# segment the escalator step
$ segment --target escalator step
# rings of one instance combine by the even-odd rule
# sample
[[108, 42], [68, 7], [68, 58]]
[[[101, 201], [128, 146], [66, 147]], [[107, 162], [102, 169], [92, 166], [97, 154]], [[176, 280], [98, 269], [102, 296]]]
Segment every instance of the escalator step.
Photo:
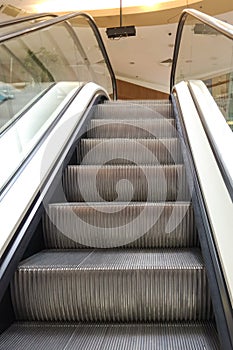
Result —
[[122, 119], [141, 119], [146, 118], [144, 119], [165, 118], [171, 118], [171, 105], [167, 104], [157, 104], [156, 106], [148, 103], [147, 105], [143, 104], [123, 103], [119, 103], [115, 104], [113, 103], [111, 104], [107, 104], [101, 105], [101, 104], [94, 107], [94, 118], [101, 119], [116, 119], [120, 117]]
[[161, 140], [153, 139], [81, 139], [80, 145], [78, 148], [78, 159], [81, 159], [82, 164], [117, 164], [152, 164], [175, 164], [182, 163], [182, 157], [179, 140], [175, 138], [170, 139], [159, 139]]
[[168, 98], [166, 99], [155, 99], [157, 100], [151, 99], [132, 99], [128, 100], [123, 99], [111, 100], [104, 100], [104, 104], [110, 104], [127, 103], [125, 104], [132, 103], [138, 103], [143, 104], [152, 103], [157, 105], [158, 104], [171, 104], [170, 100]]
[[92, 202], [115, 201], [119, 202], [136, 201], [186, 201], [190, 199], [186, 178], [185, 170], [183, 165], [151, 166], [135, 166], [123, 165], [119, 166], [113, 165], [101, 166], [83, 165], [81, 166], [69, 166], [65, 171], [63, 179], [64, 188], [68, 201], [76, 202], [81, 201]]
[[162, 138], [172, 138], [177, 137], [177, 132], [175, 122], [175, 120], [171, 119], [144, 119], [134, 120], [136, 119], [128, 120], [124, 120], [117, 118], [119, 119], [95, 119], [91, 120], [89, 128], [87, 132], [87, 137], [90, 138], [150, 138], [148, 139], [155, 138], [155, 139]]
[[112, 249], [104, 250], [97, 250], [43, 251], [20, 263], [16, 272], [11, 287], [12, 301], [17, 320], [38, 321], [69, 321], [112, 322], [195, 321], [207, 320], [212, 317], [212, 312], [205, 270], [200, 252], [196, 249], [190, 250], [131, 250], [116, 250]]
[[117, 100], [105, 100], [104, 102], [104, 106], [105, 104], [110, 105], [141, 105], [150, 106], [156, 108], [162, 106], [170, 106], [172, 110], [172, 104], [169, 99], [159, 99], [153, 100], [149, 99], [135, 100], [136, 99], [128, 100], [119, 99]]
[[84, 325], [75, 324], [19, 323], [13, 324], [0, 338], [0, 349], [9, 350], [20, 350], [25, 349], [42, 350], [75, 350], [79, 349], [88, 350], [92, 349], [99, 350], [133, 350], [137, 349], [150, 350], [218, 350], [220, 346], [218, 340], [214, 325], [210, 322], [199, 322], [187, 324], [186, 323], [168, 324], [131, 324], [127, 325], [123, 324], [118, 325], [114, 324], [104, 325], [92, 325], [88, 324]]
[[167, 203], [161, 204], [157, 203], [118, 203], [114, 204], [88, 203], [83, 204], [79, 203], [53, 204], [49, 206], [43, 222], [44, 230], [44, 239], [47, 248], [66, 249], [85, 247], [105, 248], [122, 246], [136, 248], [152, 248], [193, 247], [197, 246], [198, 242], [197, 233], [195, 227], [194, 216], [192, 208], [189, 203]]

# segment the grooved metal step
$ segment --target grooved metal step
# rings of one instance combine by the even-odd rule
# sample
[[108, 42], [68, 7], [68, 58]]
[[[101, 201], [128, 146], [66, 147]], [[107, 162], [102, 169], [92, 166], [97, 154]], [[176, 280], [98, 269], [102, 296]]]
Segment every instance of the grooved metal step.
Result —
[[219, 350], [220, 346], [214, 325], [210, 322], [197, 322], [188, 324], [184, 323], [170, 324], [125, 324], [116, 325], [112, 324], [104, 325], [90, 325], [68, 324], [44, 323], [14, 323], [0, 338], [0, 349], [5, 350], [68, 350], [89, 350], [93, 349], [98, 350], [171, 350]]
[[82, 166], [69, 166], [65, 171], [63, 179], [64, 188], [68, 201], [84, 201], [88, 202], [115, 201], [121, 202], [134, 201], [184, 201], [190, 200], [190, 197], [187, 184], [185, 170], [183, 165], [151, 166], [138, 166], [118, 165], [98, 166], [84, 165]]
[[121, 103], [113, 103], [111, 104], [98, 105], [94, 107], [94, 118], [101, 119], [116, 119], [120, 117], [122, 119], [141, 119], [146, 118], [144, 119], [165, 118], [171, 118], [171, 114], [172, 109], [170, 104], [157, 104], [155, 107], [153, 104], [149, 104]]
[[112, 204], [90, 203], [68, 203], [66, 204], [53, 204], [48, 207], [47, 213], [44, 217], [44, 239], [47, 248], [64, 249], [68, 249], [84, 247], [93, 247], [97, 248], [118, 247], [122, 246], [135, 248], [182, 247], [197, 247], [198, 241], [195, 225], [193, 211], [190, 203], [135, 203], [131, 204], [123, 203]]
[[168, 321], [188, 321], [207, 320], [212, 318], [212, 313], [208, 288], [205, 271], [201, 255], [197, 249], [193, 250], [118, 250], [104, 250], [54, 251], [50, 250], [41, 252], [20, 263], [11, 286], [12, 299], [17, 319], [21, 320], [42, 321], [138, 322]]
[[83, 165], [88, 164], [131, 164], [143, 164], [147, 165], [152, 164], [178, 164], [183, 163], [179, 140], [175, 138], [172, 139], [99, 139], [81, 139], [77, 152], [78, 152], [78, 157]]
[[154, 138], [172, 138], [177, 137], [177, 133], [175, 121], [174, 119], [144, 119], [134, 120], [136, 119], [128, 120], [124, 120], [117, 118], [119, 119], [94, 119], [90, 121], [90, 126], [87, 131], [87, 137], [90, 138]]

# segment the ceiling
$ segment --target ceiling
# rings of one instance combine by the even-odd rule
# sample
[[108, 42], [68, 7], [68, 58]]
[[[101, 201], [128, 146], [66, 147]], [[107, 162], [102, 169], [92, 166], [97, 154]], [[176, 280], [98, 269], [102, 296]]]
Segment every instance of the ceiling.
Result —
[[[136, 37], [123, 38], [119, 40], [111, 40], [107, 38], [106, 32], [106, 27], [119, 26], [119, 9], [89, 11], [94, 17], [97, 23], [101, 28], [101, 33], [104, 41], [117, 78], [140, 85], [164, 92], [169, 92], [170, 63], [165, 61], [172, 59], [177, 23], [182, 9], [188, 6], [202, 11], [227, 21], [233, 24], [233, 0], [205, 0], [201, 1], [193, 0], [178, 1], [166, 0], [157, 8], [153, 7], [147, 8], [141, 6], [123, 9], [123, 25], [136, 25]], [[8, 14], [14, 13], [9, 11], [7, 16], [5, 9], [9, 9], [9, 5], [18, 9], [15, 16], [20, 16], [34, 12], [34, 6], [37, 0], [10, 0], [0, 2], [0, 19], [5, 20], [13, 17]], [[80, 10], [76, 1], [76, 11]], [[54, 1], [55, 5], [59, 3], [59, 0]], [[202, 46], [202, 50], [209, 49]], [[171, 8], [167, 9], [169, 3]]]

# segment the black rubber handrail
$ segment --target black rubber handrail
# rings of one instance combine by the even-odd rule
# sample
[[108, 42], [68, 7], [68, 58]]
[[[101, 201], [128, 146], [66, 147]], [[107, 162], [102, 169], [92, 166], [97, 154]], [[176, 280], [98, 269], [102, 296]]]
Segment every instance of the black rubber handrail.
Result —
[[173, 60], [170, 78], [170, 92], [171, 92], [175, 82], [175, 76], [177, 64], [182, 35], [183, 30], [185, 22], [188, 16], [190, 16], [197, 19], [201, 22], [216, 30], [218, 32], [232, 40], [233, 40], [233, 26], [201, 12], [193, 9], [187, 9], [183, 10], [179, 20], [178, 26], [176, 34], [175, 45], [173, 56]]
[[46, 17], [57, 17], [57, 15], [56, 14], [46, 13], [39, 13], [41, 14], [36, 14], [22, 17], [16, 18], [6, 21], [0, 22], [0, 28], [2, 28], [8, 26], [15, 25], [21, 23], [27, 22], [39, 19]]
[[42, 29], [50, 27], [56, 24], [62, 23], [62, 22], [66, 25], [69, 32], [73, 38], [75, 43], [77, 42], [77, 37], [72, 27], [68, 21], [71, 19], [78, 17], [85, 18], [88, 22], [95, 36], [103, 56], [109, 72], [111, 78], [113, 90], [113, 100], [117, 99], [117, 87], [115, 75], [102, 39], [101, 35], [97, 26], [93, 18], [88, 14], [81, 12], [75, 12], [77, 13], [72, 13], [61, 16], [58, 16], [49, 20], [33, 24], [26, 28], [17, 30], [0, 36], [0, 43], [4, 43], [6, 41], [31, 33], [38, 31]]

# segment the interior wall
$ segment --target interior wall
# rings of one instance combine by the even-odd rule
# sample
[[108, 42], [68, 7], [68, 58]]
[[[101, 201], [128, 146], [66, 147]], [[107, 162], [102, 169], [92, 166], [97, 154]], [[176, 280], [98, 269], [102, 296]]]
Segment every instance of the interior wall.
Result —
[[162, 92], [144, 87], [134, 84], [120, 80], [117, 80], [118, 95], [118, 99], [124, 99], [128, 100], [139, 99], [168, 99], [169, 95], [163, 92]]

